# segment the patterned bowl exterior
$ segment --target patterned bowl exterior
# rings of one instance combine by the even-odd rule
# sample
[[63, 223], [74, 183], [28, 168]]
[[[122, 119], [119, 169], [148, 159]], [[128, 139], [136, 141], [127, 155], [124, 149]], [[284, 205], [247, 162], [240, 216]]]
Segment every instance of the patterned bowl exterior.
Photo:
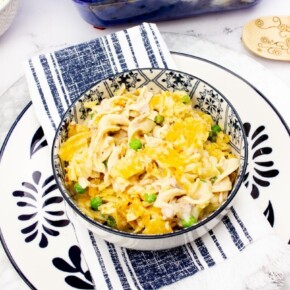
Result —
[[[74, 102], [65, 114], [59, 126], [53, 143], [52, 156], [53, 171], [58, 185], [62, 194], [73, 210], [80, 219], [91, 230], [107, 241], [112, 242], [118, 245], [136, 249], [149, 250], [156, 250], [176, 247], [191, 241], [201, 236], [216, 225], [226, 213], [241, 184], [246, 171], [247, 161], [247, 146], [245, 133], [240, 119], [236, 111], [230, 103], [220, 92], [204, 81], [192, 75], [175, 70], [161, 69], [138, 69], [121, 73], [99, 82]], [[86, 117], [89, 113], [88, 109], [84, 108], [84, 102], [98, 100], [100, 103], [104, 98], [108, 98], [112, 97], [122, 84], [126, 85], [127, 90], [133, 90], [146, 85], [153, 93], [161, 90], [168, 91], [174, 91], [181, 90], [186, 91], [191, 98], [193, 106], [211, 115], [213, 119], [230, 137], [230, 143], [232, 150], [240, 159], [240, 165], [236, 179], [228, 198], [222, 206], [208, 217], [191, 227], [176, 231], [170, 234], [156, 235], [151, 235], [133, 234], [122, 232], [96, 222], [87, 216], [78, 209], [64, 185], [64, 171], [58, 156], [59, 147], [67, 138], [67, 125], [73, 120], [77, 123]], [[158, 243], [154, 242], [158, 239]]]
[[121, 0], [117, 1], [107, 0], [73, 0], [82, 18], [89, 23], [97, 27], [108, 27], [124, 23], [131, 23], [135, 22], [139, 23], [146, 22], [153, 22], [170, 20], [179, 18], [183, 18], [201, 14], [247, 8], [257, 4], [261, 0], [179, 0]]
[[19, 0], [1, 0], [3, 1], [2, 5], [0, 1], [0, 36], [8, 29], [12, 22], [16, 14], [18, 7]]

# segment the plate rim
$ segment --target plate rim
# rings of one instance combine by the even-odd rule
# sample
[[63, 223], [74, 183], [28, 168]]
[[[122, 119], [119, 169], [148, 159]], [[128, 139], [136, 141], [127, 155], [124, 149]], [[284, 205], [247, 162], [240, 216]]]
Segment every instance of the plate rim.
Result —
[[[171, 54], [176, 55], [183, 56], [181, 57], [196, 59], [210, 64], [219, 68], [236, 77], [253, 89], [271, 108], [277, 116], [288, 134], [290, 138], [290, 129], [287, 124], [283, 117], [277, 109], [267, 97], [250, 82], [245, 79], [238, 74], [231, 70], [217, 63], [202, 57], [197, 56], [192, 54], [175, 51], [170, 51]], [[0, 225], [0, 241], [3, 247], [3, 249], [9, 260], [16, 271], [19, 275], [22, 280], [27, 284], [27, 286], [34, 290], [38, 290], [29, 280], [18, 266], [13, 257], [6, 243]], [[11, 126], [6, 136], [0, 149], [0, 167], [4, 152], [12, 134], [15, 128], [21, 120], [22, 118], [32, 106], [32, 101], [29, 101], [18, 115]]]
[[[22, 279], [27, 285], [29, 287], [34, 290], [38, 289], [32, 284], [19, 267], [15, 261], [7, 245], [5, 240], [0, 225], [0, 243], [2, 244], [3, 248], [4, 251], [12, 265], [16, 271]], [[29, 101], [29, 102], [22, 110], [16, 118], [9, 130], [5, 138], [0, 150], [0, 167], [1, 165], [2, 157], [3, 157], [6, 146], [9, 141], [11, 136], [14, 131], [14, 130], [22, 118], [25, 114], [32, 106], [32, 101]]]

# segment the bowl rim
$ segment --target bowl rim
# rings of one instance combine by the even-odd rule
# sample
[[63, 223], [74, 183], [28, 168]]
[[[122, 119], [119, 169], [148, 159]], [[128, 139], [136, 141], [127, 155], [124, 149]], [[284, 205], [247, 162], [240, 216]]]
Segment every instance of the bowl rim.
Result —
[[[5, 10], [8, 5], [12, 2], [15, 1], [15, 0], [1, 0], [3, 1], [0, 0], [0, 13]], [[17, 1], [19, 0], [16, 0]]]
[[[113, 74], [100, 80], [95, 82], [90, 88], [80, 94], [71, 104], [63, 115], [55, 133], [51, 150], [51, 164], [54, 178], [56, 182], [57, 186], [65, 200], [73, 210], [76, 213], [87, 222], [92, 225], [111, 234], [115, 234], [125, 238], [148, 240], [157, 240], [175, 237], [195, 230], [205, 225], [223, 212], [232, 201], [238, 192], [242, 184], [248, 165], [248, 144], [246, 135], [241, 118], [232, 104], [223, 94], [212, 85], [206, 81], [192, 74], [175, 69], [165, 68], [153, 68], [147, 67], [145, 68], [138, 68], [127, 70]], [[72, 200], [68, 190], [65, 187], [60, 181], [56, 171], [55, 160], [55, 145], [64, 121], [70, 114], [70, 112], [77, 102], [84, 97], [86, 93], [99, 84], [110, 78], [116, 77], [125, 73], [128, 73], [136, 71], [145, 71], [143, 70], [170, 71], [179, 73], [193, 77], [209, 86], [217, 92], [227, 103], [235, 115], [240, 125], [242, 138], [244, 143], [244, 160], [240, 175], [235, 187], [230, 193], [228, 197], [220, 207], [208, 216], [197, 223], [189, 227], [174, 231], [172, 233], [156, 234], [144, 234], [132, 233], [121, 231], [100, 223], [86, 215]]]

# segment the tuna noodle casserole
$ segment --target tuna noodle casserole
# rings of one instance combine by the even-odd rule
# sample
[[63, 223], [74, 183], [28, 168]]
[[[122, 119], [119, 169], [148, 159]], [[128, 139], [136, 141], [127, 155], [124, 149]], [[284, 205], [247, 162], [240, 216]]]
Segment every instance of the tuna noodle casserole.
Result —
[[190, 97], [183, 91], [171, 92], [163, 91], [155, 95], [144, 87], [129, 93], [123, 86], [112, 98], [105, 99], [100, 103], [87, 101], [84, 105], [89, 111], [87, 118], [80, 123], [71, 122], [68, 126], [68, 138], [60, 147], [59, 156], [65, 166], [66, 184], [79, 208], [88, 216], [101, 223], [122, 231], [144, 234], [157, 234], [170, 233], [176, 230], [193, 225], [217, 209], [226, 199], [232, 188], [239, 162], [238, 158], [230, 152], [229, 138], [213, 120], [210, 115], [192, 108]]

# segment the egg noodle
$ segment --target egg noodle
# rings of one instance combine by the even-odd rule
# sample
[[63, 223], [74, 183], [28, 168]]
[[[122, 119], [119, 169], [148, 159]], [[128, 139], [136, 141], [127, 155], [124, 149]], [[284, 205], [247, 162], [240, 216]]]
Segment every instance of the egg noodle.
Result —
[[217, 209], [226, 199], [231, 189], [239, 163], [239, 159], [230, 152], [229, 136], [222, 132], [221, 128], [214, 123], [210, 115], [193, 108], [189, 96], [183, 91], [170, 92], [164, 91], [154, 94], [146, 87], [129, 92], [122, 86], [114, 97], [97, 102], [87, 102], [83, 104], [89, 112], [85, 120], [80, 123], [71, 122], [68, 126], [68, 138], [60, 147], [59, 156], [65, 166], [66, 184], [79, 208], [92, 219], [122, 231], [145, 234], [157, 234], [170, 233], [176, 230], [193, 225]]

